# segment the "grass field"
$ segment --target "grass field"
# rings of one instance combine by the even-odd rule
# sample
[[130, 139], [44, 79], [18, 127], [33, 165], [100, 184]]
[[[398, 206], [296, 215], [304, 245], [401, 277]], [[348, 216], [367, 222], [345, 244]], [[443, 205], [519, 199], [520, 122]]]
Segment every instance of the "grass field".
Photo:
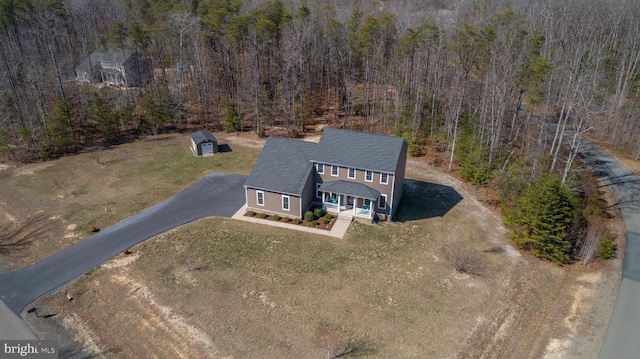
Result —
[[[355, 350], [370, 357], [446, 357], [448, 353], [461, 350], [465, 342], [453, 338], [464, 338], [474, 326], [475, 317], [469, 314], [481, 311], [491, 288], [497, 283], [511, 261], [505, 253], [487, 253], [482, 251], [496, 246], [492, 241], [477, 239], [475, 220], [457, 224], [457, 232], [443, 235], [434, 223], [451, 226], [464, 216], [463, 209], [453, 207], [446, 216], [380, 226], [355, 222], [343, 240], [218, 218], [204, 219], [151, 240], [133, 249], [137, 256], [124, 273], [114, 269], [105, 269], [83, 279], [73, 287], [78, 303], [86, 303], [87, 316], [95, 327], [110, 326], [107, 332], [120, 331], [119, 351], [135, 343], [123, 341], [123, 338], [147, 337], [158, 331], [150, 313], [139, 304], [110, 314], [98, 309], [132, 301], [131, 296], [112, 293], [131, 293], [141, 286], [152, 289], [154, 301], [171, 310], [171, 316], [183, 318], [204, 333], [218, 353], [238, 358], [324, 358], [328, 349], [335, 356], [346, 350]], [[452, 241], [473, 246], [487, 267], [483, 277], [458, 273], [441, 255], [442, 245]], [[405, 208], [411, 208], [424, 199], [420, 191], [408, 191], [404, 201]]]
[[[475, 198], [474, 191], [451, 175], [436, 170], [422, 162], [410, 160], [407, 167], [408, 181], [396, 222], [377, 225], [355, 222], [342, 240], [263, 225], [218, 218], [203, 219], [151, 239], [133, 248], [131, 256], [120, 255], [60, 290], [74, 294], [72, 303], [58, 292], [33, 303], [44, 313], [57, 314], [46, 320], [23, 313], [23, 317], [41, 337], [61, 338], [71, 357], [124, 358], [315, 358], [360, 356], [369, 358], [594, 357], [606, 328], [608, 296], [593, 304], [594, 293], [616, 293], [610, 266], [561, 268], [515, 252], [505, 238], [500, 217]], [[162, 200], [211, 171], [249, 173], [262, 142], [220, 134], [221, 142], [228, 141], [234, 152], [197, 160], [188, 149], [188, 136], [177, 135], [127, 144], [100, 153], [100, 163], [87, 154], [0, 171], [2, 206], [6, 221], [43, 210], [51, 229], [24, 251], [5, 257], [13, 267], [39, 259], [86, 236], [85, 228], [91, 224], [105, 227]], [[461, 248], [479, 263], [472, 275], [454, 270], [451, 248]], [[575, 337], [584, 339], [578, 348], [571, 346]]]
[[22, 251], [19, 258], [14, 257], [9, 261], [16, 267], [34, 262], [85, 237], [88, 226], [93, 225], [99, 228], [104, 228], [141, 211], [163, 200], [212, 171], [218, 171], [248, 174], [260, 150], [245, 146], [236, 146], [225, 140], [225, 134], [219, 134], [221, 143], [228, 143], [233, 151], [211, 157], [196, 158], [189, 149], [189, 135], [158, 136], [96, 152], [60, 158], [54, 161], [38, 163], [0, 171], [0, 199], [0, 210], [10, 211], [13, 217], [22, 218], [39, 214], [49, 230], [46, 235], [34, 242], [30, 251]]

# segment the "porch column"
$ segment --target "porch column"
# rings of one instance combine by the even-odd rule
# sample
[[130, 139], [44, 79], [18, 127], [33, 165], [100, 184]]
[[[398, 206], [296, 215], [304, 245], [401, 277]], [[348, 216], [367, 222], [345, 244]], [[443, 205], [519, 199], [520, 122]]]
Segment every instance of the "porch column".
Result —
[[356, 216], [356, 213], [358, 201], [358, 197], [354, 196], [353, 199], [353, 206], [352, 213], [353, 211], [353, 216]]

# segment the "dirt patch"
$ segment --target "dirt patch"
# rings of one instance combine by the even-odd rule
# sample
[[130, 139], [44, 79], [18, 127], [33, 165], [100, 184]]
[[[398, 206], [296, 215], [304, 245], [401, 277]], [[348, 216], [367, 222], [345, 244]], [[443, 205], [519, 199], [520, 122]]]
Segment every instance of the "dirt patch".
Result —
[[98, 340], [98, 335], [75, 313], [70, 313], [70, 314], [61, 318], [61, 322], [66, 329], [73, 333], [73, 340], [80, 344], [84, 350], [94, 357], [104, 352], [104, 350]]
[[13, 172], [14, 176], [18, 177], [21, 176], [30, 176], [35, 174], [53, 165], [53, 161], [49, 161], [47, 162], [42, 162], [23, 165], [15, 168]]
[[258, 137], [256, 133], [251, 131], [252, 132], [239, 132], [232, 134], [230, 134], [224, 138], [227, 143], [231, 145], [239, 145], [248, 147], [256, 149], [262, 149], [267, 139], [262, 139]]
[[[619, 260], [587, 266], [559, 267], [517, 252], [506, 239], [500, 216], [476, 198], [475, 190], [449, 174], [437, 170], [420, 161], [408, 161], [407, 176], [426, 185], [413, 191], [415, 196], [426, 188], [424, 201], [441, 207], [407, 214], [414, 218], [381, 226], [353, 223], [344, 240], [219, 218], [202, 220], [161, 235], [133, 249], [133, 255], [121, 255], [63, 289], [75, 295], [71, 303], [60, 294], [40, 299], [35, 305], [58, 314], [47, 323], [59, 329], [51, 329], [41, 322], [33, 326], [39, 334], [53, 333], [54, 337], [69, 335], [78, 347], [96, 357], [136, 358], [154, 356], [161, 358], [253, 357], [268, 358], [303, 358], [326, 357], [328, 346], [334, 353], [348, 343], [356, 343], [373, 358], [537, 358], [541, 357], [596, 358], [617, 293]], [[194, 159], [188, 149], [187, 136], [138, 143], [102, 153], [105, 166], [91, 161], [61, 166], [65, 169], [85, 168], [127, 171], [127, 182], [111, 177], [108, 181], [93, 183], [89, 175], [77, 173], [86, 180], [67, 183], [79, 193], [56, 200], [49, 199], [60, 194], [56, 188], [31, 195], [32, 201], [12, 202], [10, 191], [0, 190], [0, 197], [7, 203], [27, 203], [29, 208], [55, 208], [61, 215], [60, 234], [73, 222], [80, 229], [93, 222], [104, 227], [164, 196], [162, 190], [149, 197], [139, 196], [141, 185], [151, 188], [159, 186], [170, 194], [190, 182], [172, 173], [193, 177], [214, 165], [231, 172], [248, 173], [253, 162], [246, 164], [249, 153], [254, 158], [264, 141], [250, 136], [221, 135], [236, 157], [215, 156], [208, 159]], [[441, 254], [446, 243], [460, 243], [476, 249], [487, 270], [477, 277], [456, 272]], [[140, 150], [150, 156], [164, 156], [173, 145], [185, 151], [170, 161], [123, 165]], [[96, 201], [96, 206], [75, 208], [91, 217], [61, 211], [72, 207], [80, 199]], [[38, 170], [25, 181], [11, 184], [15, 188], [38, 183], [37, 175], [54, 168]], [[153, 170], [157, 179], [143, 180]], [[409, 205], [416, 208], [423, 206], [414, 199]]]
[[0, 214], [4, 215], [8, 221], [15, 224], [19, 223], [19, 222], [15, 216], [11, 213], [7, 204], [2, 201], [0, 201]]
[[[214, 170], [234, 173], [249, 174], [259, 150], [241, 143], [234, 144], [230, 152], [206, 158], [195, 158], [189, 148], [189, 135], [158, 136], [101, 150], [96, 153], [63, 157], [49, 162], [17, 165], [0, 173], [0, 215], [5, 212], [10, 214], [17, 225], [35, 213], [41, 213], [48, 221], [49, 230], [23, 250], [0, 254], [0, 260], [5, 262], [9, 268], [16, 269], [33, 263], [63, 248], [76, 243], [90, 235], [87, 231], [88, 227], [106, 228], [167, 198]], [[215, 134], [223, 142], [227, 142], [228, 134]], [[76, 228], [70, 231], [65, 227], [75, 223]]]
[[103, 264], [101, 267], [107, 269], [120, 268], [129, 266], [139, 258], [139, 253], [132, 253], [132, 254], [120, 256], [116, 257], [109, 261]]

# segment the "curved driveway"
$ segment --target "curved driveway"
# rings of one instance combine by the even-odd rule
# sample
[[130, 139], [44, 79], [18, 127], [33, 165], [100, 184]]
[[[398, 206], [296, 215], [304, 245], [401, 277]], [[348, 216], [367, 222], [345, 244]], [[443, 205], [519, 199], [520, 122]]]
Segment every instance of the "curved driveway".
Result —
[[206, 216], [231, 217], [245, 202], [243, 187], [245, 176], [232, 174], [212, 173], [167, 200], [98, 233], [77, 244], [66, 248], [37, 263], [23, 269], [0, 275], [0, 298], [12, 312], [18, 314], [30, 303], [41, 296], [54, 290], [87, 272], [128, 248], [163, 232]]
[[604, 359], [614, 358], [619, 359], [640, 357], [640, 342], [639, 338], [640, 328], [640, 179], [617, 161], [603, 151], [592, 144], [583, 140], [585, 144], [581, 154], [584, 159], [592, 166], [597, 174], [602, 177], [617, 199], [626, 227], [626, 244], [624, 254], [622, 280], [617, 300], [600, 355]]

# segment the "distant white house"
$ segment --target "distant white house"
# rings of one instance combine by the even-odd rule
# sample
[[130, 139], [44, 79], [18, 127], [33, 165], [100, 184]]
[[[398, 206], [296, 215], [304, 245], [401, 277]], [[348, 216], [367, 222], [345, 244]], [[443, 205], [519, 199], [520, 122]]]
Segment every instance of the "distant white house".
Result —
[[213, 156], [218, 150], [218, 144], [217, 140], [212, 133], [203, 130], [199, 130], [191, 135], [191, 150], [195, 156]]
[[105, 52], [93, 52], [75, 69], [76, 81], [81, 82], [100, 82], [116, 86], [139, 86], [143, 84], [148, 83], [153, 79], [153, 71], [150, 59], [143, 59], [140, 53], [129, 50], [110, 49]]

